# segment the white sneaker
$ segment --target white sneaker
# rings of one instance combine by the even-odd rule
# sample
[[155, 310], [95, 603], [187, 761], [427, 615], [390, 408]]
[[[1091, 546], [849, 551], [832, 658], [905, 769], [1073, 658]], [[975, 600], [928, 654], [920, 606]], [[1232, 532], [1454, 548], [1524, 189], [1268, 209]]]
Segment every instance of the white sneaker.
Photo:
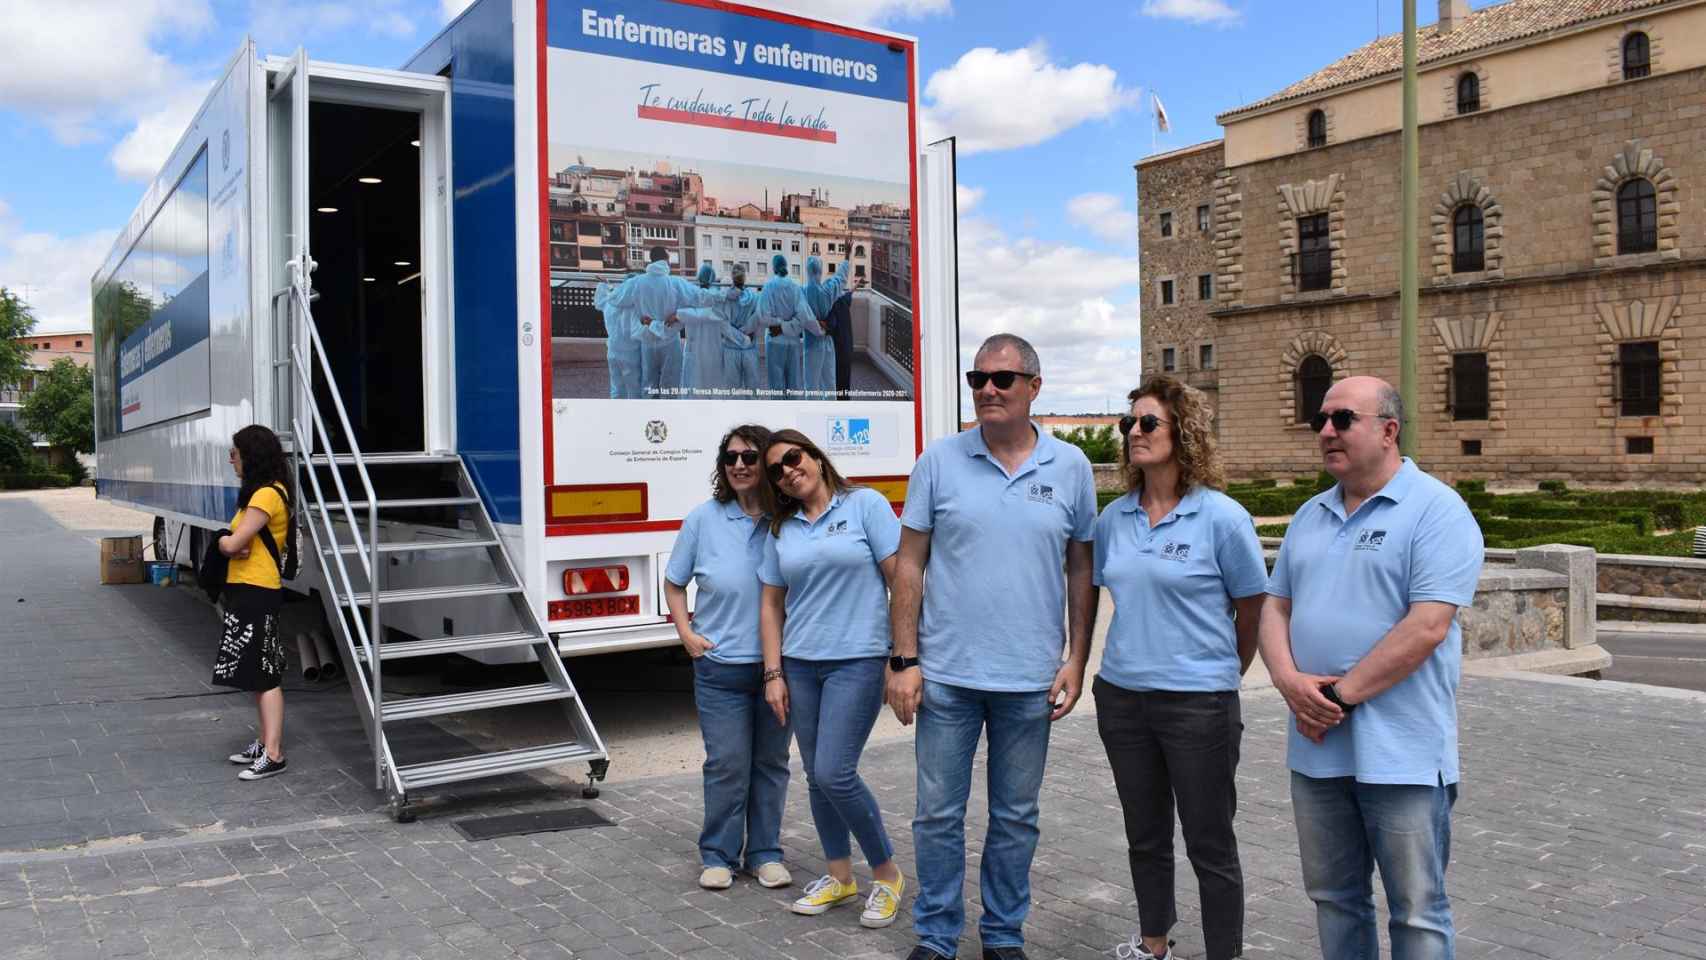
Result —
[[699, 879], [699, 885], [703, 888], [709, 890], [723, 890], [728, 889], [732, 886], [733, 880], [732, 872], [726, 867], [704, 867]]
[[790, 872], [779, 862], [768, 862], [761, 865], [755, 870], [754, 874], [758, 882], [762, 887], [774, 889], [791, 885], [792, 879]]
[[[1171, 956], [1170, 949], [1159, 955], [1152, 953], [1144, 944], [1139, 934], [1133, 934], [1129, 941], [1116, 945], [1115, 952], [1117, 960], [1166, 960]], [[1173, 944], [1169, 940], [1169, 947]]]

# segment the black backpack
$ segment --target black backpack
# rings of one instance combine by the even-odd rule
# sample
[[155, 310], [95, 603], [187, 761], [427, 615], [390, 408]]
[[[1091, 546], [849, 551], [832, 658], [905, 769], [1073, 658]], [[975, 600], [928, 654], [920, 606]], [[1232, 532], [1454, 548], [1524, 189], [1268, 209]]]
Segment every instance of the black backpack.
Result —
[[[271, 534], [268, 526], [263, 526], [258, 533], [258, 538], [272, 556], [283, 580], [295, 580], [300, 570], [300, 562], [294, 512], [289, 507], [288, 491], [280, 484], [274, 484], [283, 494], [287, 511], [286, 541], [282, 550]], [[210, 601], [217, 602], [226, 583], [230, 559], [218, 547], [219, 539], [232, 533], [229, 528], [221, 528], [213, 533], [196, 572], [198, 585], [207, 593]]]

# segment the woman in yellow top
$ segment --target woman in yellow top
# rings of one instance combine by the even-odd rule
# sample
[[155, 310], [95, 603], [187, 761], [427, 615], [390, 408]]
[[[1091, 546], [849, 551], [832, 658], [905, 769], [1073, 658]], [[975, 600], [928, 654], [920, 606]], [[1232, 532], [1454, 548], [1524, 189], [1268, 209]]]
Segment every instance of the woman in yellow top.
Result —
[[230, 560], [222, 595], [223, 631], [212, 678], [214, 684], [252, 691], [256, 697], [260, 734], [244, 751], [229, 756], [230, 761], [244, 766], [239, 779], [256, 780], [273, 776], [287, 769], [282, 744], [284, 699], [280, 685], [286, 659], [277, 624], [283, 593], [279, 566], [259, 534], [265, 528], [281, 551], [286, 548], [288, 520], [288, 463], [277, 436], [265, 426], [251, 425], [234, 434], [228, 459], [240, 482], [238, 514], [232, 518], [230, 534], [220, 537], [219, 548]]

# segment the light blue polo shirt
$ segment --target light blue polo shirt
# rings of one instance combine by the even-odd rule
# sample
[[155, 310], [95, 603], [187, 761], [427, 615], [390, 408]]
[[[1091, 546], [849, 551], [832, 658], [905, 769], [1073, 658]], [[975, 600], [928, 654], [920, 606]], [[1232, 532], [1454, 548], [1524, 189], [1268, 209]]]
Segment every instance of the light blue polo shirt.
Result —
[[828, 508], [813, 522], [798, 513], [784, 521], [778, 536], [766, 536], [759, 580], [768, 585], [787, 588], [782, 652], [785, 657], [809, 660], [836, 660], [889, 655], [891, 646], [887, 584], [878, 564], [897, 552], [901, 527], [887, 498], [870, 488], [853, 488], [834, 495]]
[[759, 627], [761, 585], [758, 576], [768, 532], [768, 520], [756, 522], [745, 514], [736, 500], [720, 503], [713, 499], [699, 505], [685, 519], [670, 555], [664, 577], [681, 588], [696, 578], [698, 586], [692, 618], [692, 628], [715, 644], [704, 656], [721, 664], [753, 663], [762, 661]]
[[1268, 574], [1252, 518], [1238, 503], [1219, 491], [1197, 486], [1152, 528], [1135, 492], [1110, 503], [1096, 521], [1094, 549], [1094, 583], [1108, 588], [1115, 604], [1098, 677], [1116, 686], [1135, 691], [1209, 692], [1238, 690], [1241, 676], [1232, 601], [1264, 593]]
[[[1468, 508], [1453, 490], [1404, 459], [1398, 474], [1347, 518], [1339, 485], [1316, 496], [1297, 511], [1282, 543], [1267, 593], [1291, 599], [1290, 633], [1292, 655], [1300, 671], [1321, 675], [1343, 675], [1375, 647], [1416, 602], [1436, 601], [1463, 607], [1473, 603], [1484, 555], [1483, 535]], [[1459, 779], [1456, 693], [1461, 671], [1462, 631], [1454, 618], [1445, 639], [1413, 674], [1361, 705], [1318, 746], [1290, 728], [1287, 760], [1292, 770], [1313, 778], [1354, 777], [1361, 782], [1383, 784], [1455, 784]]]
[[931, 536], [919, 630], [920, 663], [925, 677], [936, 682], [994, 692], [1047, 691], [1060, 668], [1065, 641], [1065, 556], [1068, 541], [1091, 541], [1097, 512], [1093, 470], [1083, 452], [1033, 424], [1038, 440], [1031, 456], [1011, 475], [991, 454], [979, 427], [938, 441], [927, 448], [911, 474], [901, 524]]

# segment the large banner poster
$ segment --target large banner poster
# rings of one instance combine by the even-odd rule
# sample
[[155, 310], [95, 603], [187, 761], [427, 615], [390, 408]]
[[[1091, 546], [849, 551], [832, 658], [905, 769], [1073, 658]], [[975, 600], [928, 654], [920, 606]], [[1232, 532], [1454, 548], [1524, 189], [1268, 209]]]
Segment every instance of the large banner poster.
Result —
[[679, 505], [664, 488], [668, 464], [706, 458], [727, 426], [748, 421], [801, 429], [836, 455], [869, 462], [843, 466], [843, 473], [906, 473], [916, 450], [912, 251], [914, 239], [911, 45], [881, 36], [688, 0], [550, 0], [545, 32], [544, 208], [550, 302], [550, 384], [556, 485], [612, 480], [650, 480], [649, 519], [678, 518], [705, 493], [694, 483]]

